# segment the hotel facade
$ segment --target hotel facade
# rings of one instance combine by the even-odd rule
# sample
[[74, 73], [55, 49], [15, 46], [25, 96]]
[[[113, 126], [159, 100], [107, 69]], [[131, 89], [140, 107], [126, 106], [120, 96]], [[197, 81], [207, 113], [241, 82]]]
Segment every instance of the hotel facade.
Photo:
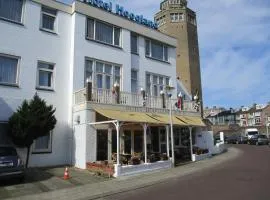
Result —
[[[196, 134], [200, 134], [204, 125], [193, 101], [186, 101], [177, 94], [173, 87], [176, 83], [176, 52], [177, 40], [156, 30], [157, 25], [141, 15], [134, 14], [117, 5], [100, 1], [74, 1], [72, 5], [68, 5], [52, 0], [0, 0], [0, 132], [2, 143], [6, 140], [5, 134], [8, 120], [14, 111], [21, 105], [22, 101], [31, 99], [36, 93], [56, 108], [57, 125], [53, 131], [47, 136], [38, 139], [32, 144], [29, 166], [48, 166], [68, 164], [84, 169], [90, 164], [102, 161], [113, 163], [115, 176], [130, 174], [140, 171], [171, 167], [175, 160], [178, 146], [181, 154], [181, 149], [190, 149], [189, 154], [192, 154], [192, 145], [187, 146], [187, 141], [196, 144]], [[167, 155], [173, 159], [157, 159], [155, 163], [149, 160], [153, 153]], [[130, 164], [130, 160], [135, 156], [141, 158], [141, 168], [135, 167]], [[123, 158], [128, 158], [126, 164]]]

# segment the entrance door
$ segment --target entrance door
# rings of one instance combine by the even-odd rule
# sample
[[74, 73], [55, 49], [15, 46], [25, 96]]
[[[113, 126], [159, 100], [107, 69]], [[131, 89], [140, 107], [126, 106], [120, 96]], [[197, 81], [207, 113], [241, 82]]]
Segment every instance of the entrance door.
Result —
[[135, 131], [134, 134], [134, 152], [139, 153], [139, 152], [143, 152], [143, 132], [141, 131]]
[[127, 154], [131, 154], [131, 132], [129, 131], [124, 131], [124, 153]]
[[160, 128], [159, 131], [160, 147], [160, 152], [163, 153], [167, 153], [167, 142], [166, 133], [166, 129], [164, 128]]
[[103, 161], [108, 159], [108, 131], [106, 130], [97, 130], [97, 161]]

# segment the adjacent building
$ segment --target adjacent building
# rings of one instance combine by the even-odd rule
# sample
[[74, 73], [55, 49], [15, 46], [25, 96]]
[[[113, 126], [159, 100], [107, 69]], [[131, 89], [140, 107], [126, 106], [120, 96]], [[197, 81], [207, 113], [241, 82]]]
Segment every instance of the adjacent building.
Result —
[[219, 112], [214, 114], [211, 114], [205, 118], [209, 119], [212, 123], [214, 125], [229, 125], [236, 124], [236, 112], [232, 109], [228, 110], [227, 110]]
[[[99, 161], [115, 161], [115, 176], [134, 173], [139, 169], [144, 170], [169, 168], [174, 160], [174, 148], [178, 147], [179, 152], [183, 151], [192, 153], [192, 144], [196, 144], [195, 135], [200, 132], [204, 124], [197, 109], [194, 109], [194, 101], [177, 96], [176, 83], [177, 47], [180, 43], [174, 38], [158, 31], [156, 23], [126, 10], [122, 6], [102, 1], [74, 1], [72, 5], [68, 5], [52, 0], [14, 0], [0, 1], [0, 27], [1, 33], [0, 44], [0, 132], [3, 139], [8, 119], [24, 99], [31, 99], [35, 92], [56, 108], [56, 117], [58, 122], [52, 133], [35, 141], [31, 149], [29, 166], [40, 166], [72, 164], [80, 168], [86, 168], [88, 163], [93, 163]], [[123, 155], [134, 155], [143, 154], [143, 162], [148, 164], [140, 167], [122, 167], [121, 159]], [[149, 164], [149, 152], [169, 155], [173, 160]], [[195, 81], [187, 88], [196, 87], [200, 92], [200, 84]], [[168, 128], [171, 123], [174, 129]], [[170, 118], [169, 111], [173, 110]], [[195, 66], [199, 68], [197, 60]], [[184, 81], [186, 86], [189, 81]]]
[[197, 28], [196, 13], [187, 7], [187, 0], [165, 0], [160, 3], [160, 11], [156, 13], [155, 18], [158, 24], [158, 30], [173, 37], [177, 38], [176, 59], [176, 69], [177, 75], [183, 83], [187, 89], [189, 93], [193, 96], [198, 93], [200, 100], [202, 100], [201, 72], [200, 67], [200, 59], [199, 52], [198, 35]]

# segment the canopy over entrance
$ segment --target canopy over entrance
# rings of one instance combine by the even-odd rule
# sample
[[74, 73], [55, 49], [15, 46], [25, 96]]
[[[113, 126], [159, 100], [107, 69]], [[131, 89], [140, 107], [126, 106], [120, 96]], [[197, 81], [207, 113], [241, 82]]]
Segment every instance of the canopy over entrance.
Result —
[[[134, 112], [123, 111], [117, 110], [98, 108], [94, 108], [95, 111], [106, 117], [110, 119], [116, 120], [124, 122], [136, 122], [140, 123], [159, 124], [170, 124], [170, 116], [165, 114], [155, 113]], [[172, 115], [172, 121], [174, 125], [187, 126], [194, 126], [201, 127], [205, 126], [205, 125], [200, 117], [184, 116]]]

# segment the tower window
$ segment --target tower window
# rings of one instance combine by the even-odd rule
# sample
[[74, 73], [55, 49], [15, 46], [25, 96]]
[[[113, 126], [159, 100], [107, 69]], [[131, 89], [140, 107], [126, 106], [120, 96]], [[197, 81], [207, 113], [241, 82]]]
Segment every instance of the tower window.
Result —
[[172, 13], [170, 14], [171, 22], [177, 22], [185, 20], [184, 19], [184, 14], [182, 13]]
[[192, 24], [195, 25], [196, 25], [196, 20], [194, 16], [190, 15], [187, 16], [187, 21]]

